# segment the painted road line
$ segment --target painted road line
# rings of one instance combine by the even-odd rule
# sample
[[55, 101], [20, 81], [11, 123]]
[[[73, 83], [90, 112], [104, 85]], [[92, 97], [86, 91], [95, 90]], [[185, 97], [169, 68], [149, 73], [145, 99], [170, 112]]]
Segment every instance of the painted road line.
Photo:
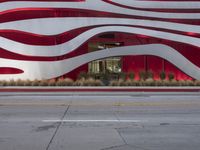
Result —
[[76, 122], [85, 123], [91, 123], [89, 122], [93, 123], [97, 122], [104, 123], [137, 123], [142, 121], [139, 120], [42, 120], [42, 122], [49, 123], [60, 123], [58, 122], [67, 123], [78, 123]]

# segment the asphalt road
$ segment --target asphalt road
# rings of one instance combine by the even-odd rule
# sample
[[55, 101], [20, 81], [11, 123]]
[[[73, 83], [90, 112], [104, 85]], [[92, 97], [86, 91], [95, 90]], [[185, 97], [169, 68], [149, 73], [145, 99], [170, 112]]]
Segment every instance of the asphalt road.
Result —
[[173, 96], [168, 95], [164, 96], [160, 95], [126, 96], [10, 96], [0, 96], [0, 150], [196, 150], [200, 149], [200, 96], [185, 95]]

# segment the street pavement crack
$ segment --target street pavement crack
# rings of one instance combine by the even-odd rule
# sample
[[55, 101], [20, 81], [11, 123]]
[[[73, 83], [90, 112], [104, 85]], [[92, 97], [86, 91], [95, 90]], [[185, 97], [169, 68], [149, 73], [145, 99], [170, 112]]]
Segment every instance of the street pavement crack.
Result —
[[120, 131], [119, 131], [116, 129], [115, 129], [124, 143], [126, 145], [128, 145], [126, 141], [122, 135], [121, 135]]
[[111, 146], [106, 148], [100, 149], [103, 150], [111, 150], [117, 148], [121, 148], [127, 145], [125, 144], [121, 145]]
[[46, 148], [46, 150], [49, 150], [50, 146], [54, 139], [59, 129], [62, 124], [62, 122], [67, 113], [69, 109], [70, 105], [68, 105], [62, 117], [61, 116], [61, 120], [62, 121], [58, 122], [58, 124], [54, 133], [48, 144]]

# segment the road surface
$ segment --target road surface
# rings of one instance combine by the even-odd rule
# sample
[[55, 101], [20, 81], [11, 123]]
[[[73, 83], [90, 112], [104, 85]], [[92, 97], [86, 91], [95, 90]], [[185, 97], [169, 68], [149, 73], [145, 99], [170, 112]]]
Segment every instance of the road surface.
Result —
[[120, 96], [43, 96], [22, 96], [18, 95], [16, 96], [2, 95], [0, 98], [0, 149], [3, 150], [198, 150], [200, 147], [200, 96], [196, 95], [176, 95], [172, 96], [168, 95], [154, 95]]

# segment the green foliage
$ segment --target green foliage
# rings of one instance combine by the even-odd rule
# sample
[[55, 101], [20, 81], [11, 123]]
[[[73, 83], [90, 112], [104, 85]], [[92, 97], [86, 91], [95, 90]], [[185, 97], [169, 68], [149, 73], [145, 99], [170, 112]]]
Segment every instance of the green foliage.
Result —
[[175, 78], [174, 73], [170, 72], [168, 75], [168, 77], [170, 81], [174, 79]]
[[166, 78], [166, 73], [163, 71], [159, 73], [161, 74], [159, 75], [161, 80], [165, 80]]
[[146, 72], [143, 70], [139, 72], [140, 81], [141, 80], [145, 80], [146, 78]]
[[136, 79], [135, 78], [135, 76], [134, 72], [130, 72], [129, 74], [129, 78], [132, 80]]

